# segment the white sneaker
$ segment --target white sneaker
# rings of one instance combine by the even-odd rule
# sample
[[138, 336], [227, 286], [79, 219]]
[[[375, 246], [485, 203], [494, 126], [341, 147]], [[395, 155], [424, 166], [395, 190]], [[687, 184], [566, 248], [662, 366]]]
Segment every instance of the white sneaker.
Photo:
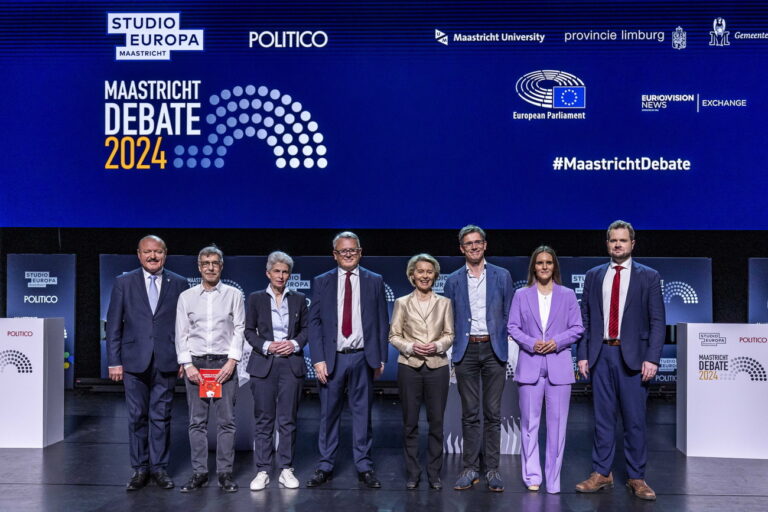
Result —
[[281, 472], [279, 478], [279, 482], [283, 487], [291, 489], [295, 489], [299, 487], [299, 482], [293, 473], [294, 469], [292, 468], [284, 468]]
[[264, 489], [268, 485], [270, 480], [268, 475], [266, 471], [261, 471], [257, 473], [255, 478], [251, 481], [250, 486], [251, 491], [259, 491]]

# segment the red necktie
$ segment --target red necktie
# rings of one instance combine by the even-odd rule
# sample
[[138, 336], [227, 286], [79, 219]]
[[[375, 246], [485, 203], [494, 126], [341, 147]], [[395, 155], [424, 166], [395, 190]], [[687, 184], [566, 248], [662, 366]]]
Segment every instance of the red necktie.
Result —
[[343, 305], [342, 328], [341, 332], [344, 337], [347, 338], [352, 334], [352, 291], [351, 278], [352, 272], [348, 271], [346, 274], [345, 288]]
[[615, 273], [612, 285], [610, 301], [609, 319], [608, 326], [608, 337], [611, 339], [615, 339], [619, 337], [619, 307], [620, 285], [620, 272], [624, 267], [617, 265], [615, 268]]

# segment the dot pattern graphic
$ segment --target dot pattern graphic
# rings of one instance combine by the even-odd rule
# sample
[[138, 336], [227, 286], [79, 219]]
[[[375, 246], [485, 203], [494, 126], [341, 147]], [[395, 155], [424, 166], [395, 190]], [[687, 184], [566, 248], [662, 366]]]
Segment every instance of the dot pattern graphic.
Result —
[[672, 281], [664, 284], [663, 293], [664, 303], [669, 304], [675, 296], [680, 297], [683, 301], [684, 304], [698, 304], [699, 302], [698, 296], [694, 288], [685, 282], [677, 281]]
[[518, 280], [513, 282], [513, 290], [517, 290], [526, 287], [527, 283], [527, 280]]
[[387, 302], [395, 302], [395, 295], [392, 289], [388, 284], [384, 283], [385, 293], [385, 297]]
[[[175, 168], [215, 167], [219, 169], [225, 167], [227, 148], [237, 140], [257, 138], [265, 141], [274, 150], [276, 167], [296, 169], [300, 167], [325, 169], [328, 165], [327, 148], [323, 143], [324, 137], [309, 111], [305, 110], [302, 104], [277, 89], [271, 89], [265, 86], [245, 85], [222, 90], [217, 94], [211, 95], [208, 101], [214, 112], [204, 117], [209, 130], [202, 134], [219, 157], [213, 159], [200, 155], [197, 146], [176, 145], [173, 149], [175, 157], [172, 163]], [[303, 157], [285, 158], [282, 154], [289, 149], [280, 144], [291, 144], [295, 154]], [[307, 135], [296, 140], [285, 138], [290, 134]], [[278, 155], [277, 147], [281, 149]]]
[[23, 353], [21, 351], [9, 349], [0, 352], [0, 373], [4, 372], [6, 367], [10, 365], [15, 367], [18, 373], [34, 373], [30, 359]]
[[720, 375], [723, 380], [735, 380], [738, 373], [747, 373], [749, 376], [751, 381], [759, 381], [764, 382], [768, 381], [768, 377], [765, 369], [761, 363], [750, 357], [741, 356], [733, 358], [729, 362], [729, 372], [724, 372]]

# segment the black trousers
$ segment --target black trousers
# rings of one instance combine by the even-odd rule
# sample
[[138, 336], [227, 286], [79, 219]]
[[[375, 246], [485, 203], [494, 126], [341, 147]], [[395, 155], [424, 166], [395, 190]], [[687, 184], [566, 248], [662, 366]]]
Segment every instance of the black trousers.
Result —
[[[500, 415], [501, 401], [505, 383], [507, 363], [497, 359], [490, 342], [476, 343], [470, 342], [463, 358], [455, 367], [458, 390], [461, 398], [462, 410], [463, 460], [465, 469], [480, 471], [480, 450], [483, 445], [483, 458], [486, 471], [498, 469], [500, 450]], [[480, 407], [481, 391], [482, 389], [483, 428], [481, 433]]]
[[418, 480], [421, 472], [418, 454], [419, 437], [418, 432], [419, 415], [422, 403], [426, 406], [428, 429], [427, 475], [431, 483], [439, 478], [443, 460], [443, 418], [446, 405], [449, 385], [449, 365], [432, 369], [425, 364], [417, 369], [403, 364], [398, 364], [398, 384], [403, 414], [404, 455], [408, 480]]

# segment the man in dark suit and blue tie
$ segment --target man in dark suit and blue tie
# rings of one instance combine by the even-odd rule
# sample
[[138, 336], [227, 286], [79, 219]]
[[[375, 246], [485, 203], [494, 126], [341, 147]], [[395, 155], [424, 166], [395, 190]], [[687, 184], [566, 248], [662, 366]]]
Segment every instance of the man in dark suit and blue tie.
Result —
[[321, 408], [319, 434], [320, 461], [313, 477], [307, 483], [307, 487], [315, 487], [331, 480], [339, 441], [339, 426], [346, 387], [352, 416], [353, 457], [360, 481], [370, 488], [377, 488], [381, 486], [375, 475], [371, 456], [372, 438], [371, 411], [373, 395], [373, 379], [380, 376], [387, 360], [389, 323], [384, 285], [382, 277], [359, 266], [362, 253], [358, 236], [346, 230], [335, 236], [333, 243], [333, 255], [339, 267], [314, 278], [310, 315], [309, 336], [310, 352], [318, 380]]
[[[449, 275], [444, 285], [444, 295], [452, 300], [454, 313], [455, 335], [451, 358], [454, 366], [462, 407], [463, 469], [454, 485], [454, 490], [468, 490], [480, 480], [480, 455], [482, 446], [486, 483], [490, 491], [500, 492], [505, 489], [498, 469], [500, 452], [500, 419], [501, 401], [505, 383], [508, 354], [507, 325], [514, 289], [510, 273], [505, 269], [486, 262], [484, 256], [487, 245], [484, 229], [474, 225], [467, 225], [459, 231], [459, 247], [466, 260], [466, 264]], [[480, 426], [481, 396], [482, 398], [483, 432]]]
[[175, 338], [175, 319], [178, 296], [188, 287], [186, 279], [163, 268], [167, 254], [165, 242], [157, 236], [149, 235], [140, 240], [137, 253], [142, 267], [117, 277], [113, 288], [107, 315], [106, 336], [110, 380], [124, 382], [126, 402], [129, 419], [129, 449], [133, 474], [127, 485], [129, 491], [138, 490], [145, 486], [151, 477], [160, 488], [172, 489], [175, 485], [167, 473], [170, 442], [170, 425], [173, 391], [180, 369], [176, 361]]
[[626, 484], [639, 499], [656, 500], [655, 492], [644, 481], [647, 456], [646, 431], [646, 403], [649, 383], [657, 373], [665, 337], [665, 313], [659, 273], [651, 268], [634, 262], [631, 257], [635, 242], [635, 232], [630, 223], [618, 220], [610, 225], [607, 231], [607, 246], [611, 261], [587, 271], [581, 305], [585, 331], [578, 345], [578, 365], [580, 373], [585, 377], [591, 374], [595, 417], [595, 432], [592, 456], [593, 461], [591, 477], [575, 486], [578, 492], [592, 493], [613, 485], [612, 465], [615, 452], [615, 429], [619, 413], [624, 427], [624, 448], [628, 477]]

